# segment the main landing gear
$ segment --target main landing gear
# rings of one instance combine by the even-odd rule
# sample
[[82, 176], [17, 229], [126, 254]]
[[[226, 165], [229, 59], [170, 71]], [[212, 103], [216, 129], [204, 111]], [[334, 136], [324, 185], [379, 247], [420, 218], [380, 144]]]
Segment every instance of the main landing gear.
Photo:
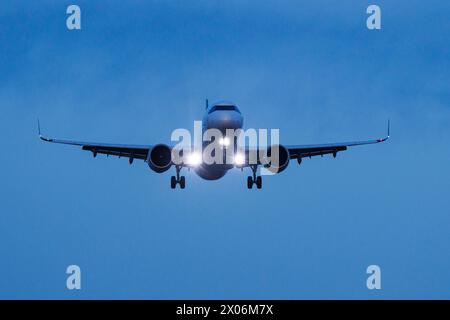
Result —
[[257, 189], [261, 189], [262, 185], [262, 180], [261, 176], [256, 176], [257, 166], [255, 165], [251, 166], [251, 167], [253, 175], [247, 177], [247, 185], [248, 189], [252, 189], [253, 184], [256, 184]]
[[184, 189], [185, 187], [185, 176], [180, 176], [180, 174], [181, 166], [176, 166], [176, 176], [171, 176], [171, 188], [174, 189], [175, 189], [177, 184], [179, 184], [181, 189]]

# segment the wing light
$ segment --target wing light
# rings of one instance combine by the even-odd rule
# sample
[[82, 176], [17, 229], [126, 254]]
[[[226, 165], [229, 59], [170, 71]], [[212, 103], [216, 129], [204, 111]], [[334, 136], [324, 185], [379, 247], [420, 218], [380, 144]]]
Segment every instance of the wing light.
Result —
[[186, 163], [189, 165], [193, 166], [197, 166], [201, 164], [202, 162], [202, 154], [198, 152], [193, 152], [187, 155]]
[[245, 160], [245, 155], [242, 153], [237, 153], [234, 157], [234, 164], [240, 166], [245, 164], [246, 158]]

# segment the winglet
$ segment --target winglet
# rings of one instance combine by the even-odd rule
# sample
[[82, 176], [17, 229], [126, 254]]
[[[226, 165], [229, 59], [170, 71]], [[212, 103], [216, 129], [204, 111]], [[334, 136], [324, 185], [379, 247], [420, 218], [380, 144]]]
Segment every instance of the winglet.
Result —
[[390, 118], [388, 121], [387, 134], [388, 135], [384, 138], [382, 138], [378, 139], [378, 142], [383, 142], [389, 139], [390, 137]]
[[390, 136], [390, 119], [388, 119], [388, 129], [387, 138], [391, 137]]
[[42, 136], [41, 132], [40, 123], [39, 119], [37, 119], [38, 125], [38, 130], [39, 138], [44, 141], [51, 142], [52, 142], [52, 139], [47, 138], [43, 136]]

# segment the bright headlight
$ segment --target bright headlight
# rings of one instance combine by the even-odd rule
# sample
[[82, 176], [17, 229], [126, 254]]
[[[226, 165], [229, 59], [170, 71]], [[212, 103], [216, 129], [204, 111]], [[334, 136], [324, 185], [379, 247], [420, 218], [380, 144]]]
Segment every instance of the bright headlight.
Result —
[[228, 137], [224, 137], [219, 139], [219, 143], [221, 146], [225, 146], [226, 147], [230, 145], [230, 139]]
[[201, 153], [197, 152], [194, 152], [187, 155], [186, 163], [189, 165], [196, 166], [201, 164], [202, 162], [202, 157]]
[[243, 153], [239, 153], [234, 156], [234, 164], [239, 165], [244, 165], [245, 163], [245, 155]]

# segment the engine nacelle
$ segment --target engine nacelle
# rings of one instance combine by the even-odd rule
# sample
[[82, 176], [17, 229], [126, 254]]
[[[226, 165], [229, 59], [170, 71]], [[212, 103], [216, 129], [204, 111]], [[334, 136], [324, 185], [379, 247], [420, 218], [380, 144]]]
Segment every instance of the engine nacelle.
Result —
[[[285, 170], [289, 164], [290, 158], [289, 150], [285, 147], [281, 145], [273, 145], [268, 148], [267, 153], [267, 158], [263, 159], [262, 158], [264, 167], [273, 173], [279, 173]], [[274, 153], [275, 158], [271, 156], [274, 151], [278, 151], [278, 158]]]
[[157, 173], [161, 173], [167, 171], [171, 167], [172, 163], [172, 159], [171, 148], [163, 144], [159, 144], [150, 149], [147, 158], [147, 162], [150, 168]]

